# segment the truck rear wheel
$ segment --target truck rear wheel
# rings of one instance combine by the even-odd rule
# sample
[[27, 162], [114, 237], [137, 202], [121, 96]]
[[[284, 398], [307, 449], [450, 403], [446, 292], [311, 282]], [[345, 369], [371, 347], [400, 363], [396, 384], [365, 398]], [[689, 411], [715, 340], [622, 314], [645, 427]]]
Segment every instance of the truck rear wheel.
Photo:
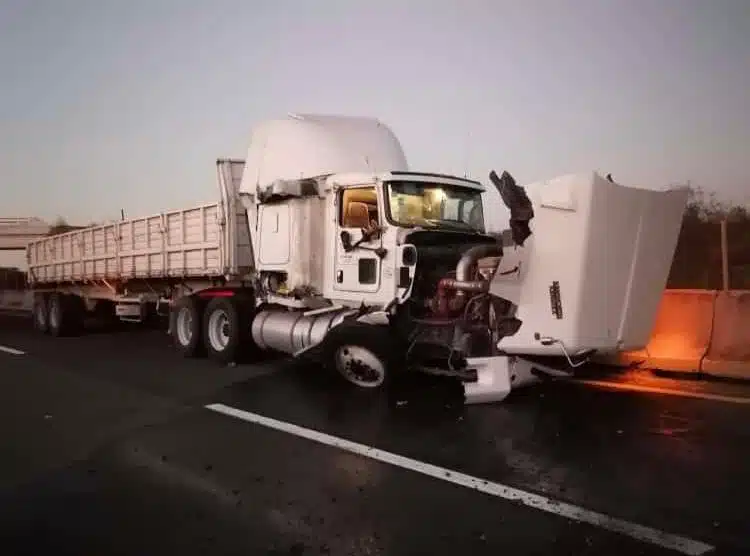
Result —
[[79, 332], [83, 326], [83, 321], [85, 309], [81, 299], [77, 296], [55, 292], [49, 296], [48, 305], [48, 328], [49, 332], [52, 336], [59, 337], [74, 334]]
[[203, 315], [203, 338], [209, 358], [219, 363], [224, 364], [237, 361], [240, 356], [244, 343], [251, 341], [250, 336], [247, 301], [238, 297], [215, 297], [207, 305]]
[[376, 389], [386, 386], [390, 381], [397, 360], [393, 354], [397, 351], [388, 329], [383, 326], [354, 323], [343, 323], [331, 330], [324, 341], [323, 362], [330, 369], [334, 371], [350, 384], [365, 389]]
[[170, 332], [176, 348], [183, 357], [198, 357], [204, 354], [204, 346], [202, 334], [202, 305], [197, 297], [185, 296], [177, 301], [170, 314]]
[[32, 308], [33, 318], [33, 325], [35, 330], [44, 334], [48, 333], [49, 329], [48, 295], [42, 294], [35, 294], [33, 298], [33, 304]]

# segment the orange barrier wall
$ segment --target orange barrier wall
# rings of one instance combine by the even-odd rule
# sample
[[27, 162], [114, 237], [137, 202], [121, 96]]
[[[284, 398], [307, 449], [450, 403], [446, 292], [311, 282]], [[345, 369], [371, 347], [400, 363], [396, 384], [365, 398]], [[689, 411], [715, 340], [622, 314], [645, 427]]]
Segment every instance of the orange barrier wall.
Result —
[[663, 295], [649, 343], [646, 349], [647, 359], [642, 366], [648, 368], [652, 368], [670, 371], [697, 372], [701, 369], [701, 363], [708, 350], [712, 334], [715, 302], [717, 295], [716, 291], [696, 290], [666, 290]]
[[663, 295], [648, 346], [642, 350], [597, 358], [598, 362], [619, 366], [637, 365], [641, 368], [683, 372], [698, 372], [721, 377], [750, 379], [750, 291], [719, 292], [704, 290], [666, 290]]
[[704, 290], [666, 290], [662, 295], [648, 345], [644, 350], [618, 353], [597, 358], [597, 362], [619, 366], [629, 366], [634, 365], [644, 368], [683, 372], [696, 372], [700, 370], [702, 360], [707, 352], [712, 333], [716, 292]]
[[750, 378], [750, 291], [731, 291], [719, 293], [716, 300], [714, 325], [712, 337], [708, 352], [705, 358], [701, 369], [704, 373], [718, 376], [736, 378]]

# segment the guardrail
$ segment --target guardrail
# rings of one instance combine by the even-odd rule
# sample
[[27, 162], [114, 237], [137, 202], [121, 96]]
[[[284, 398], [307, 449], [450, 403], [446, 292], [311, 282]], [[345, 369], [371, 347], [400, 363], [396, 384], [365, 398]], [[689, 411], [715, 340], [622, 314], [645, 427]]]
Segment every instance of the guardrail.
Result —
[[697, 373], [726, 378], [750, 379], [750, 291], [744, 290], [716, 291], [708, 290], [666, 290], [661, 301], [649, 343], [644, 350], [620, 353], [615, 355], [599, 358], [599, 362], [620, 366], [636, 365], [642, 368], [688, 373]]

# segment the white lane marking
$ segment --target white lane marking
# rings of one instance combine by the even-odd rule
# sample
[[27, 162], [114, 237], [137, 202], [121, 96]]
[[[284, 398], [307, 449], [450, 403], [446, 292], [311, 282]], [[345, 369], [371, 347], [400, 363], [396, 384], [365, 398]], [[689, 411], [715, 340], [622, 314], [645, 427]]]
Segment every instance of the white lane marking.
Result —
[[2, 345], [0, 345], [0, 352], [4, 352], [13, 355], [25, 355], [25, 352], [14, 348]]
[[206, 405], [206, 409], [239, 419], [300, 437], [398, 467], [471, 489], [500, 498], [519, 502], [530, 507], [576, 521], [593, 525], [609, 531], [622, 534], [643, 542], [691, 556], [699, 556], [714, 550], [714, 546], [692, 539], [672, 534], [589, 510], [581, 507], [515, 488], [468, 475], [337, 437], [290, 423], [277, 420], [218, 403]]
[[575, 382], [594, 387], [623, 391], [628, 391], [644, 393], [650, 393], [697, 399], [727, 403], [746, 405], [750, 404], [750, 397], [743, 397], [697, 392], [661, 387], [633, 384], [612, 382], [600, 380], [592, 380], [582, 379]]

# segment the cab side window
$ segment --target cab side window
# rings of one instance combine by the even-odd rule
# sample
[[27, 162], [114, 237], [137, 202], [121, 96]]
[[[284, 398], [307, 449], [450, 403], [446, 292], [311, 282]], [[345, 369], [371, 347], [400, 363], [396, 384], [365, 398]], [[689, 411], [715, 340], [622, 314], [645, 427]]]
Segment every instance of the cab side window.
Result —
[[340, 199], [339, 220], [340, 225], [345, 228], [355, 228], [362, 229], [379, 223], [379, 218], [377, 202], [377, 196], [375, 187], [364, 187], [362, 188], [356, 188], [346, 189], [342, 191]]

